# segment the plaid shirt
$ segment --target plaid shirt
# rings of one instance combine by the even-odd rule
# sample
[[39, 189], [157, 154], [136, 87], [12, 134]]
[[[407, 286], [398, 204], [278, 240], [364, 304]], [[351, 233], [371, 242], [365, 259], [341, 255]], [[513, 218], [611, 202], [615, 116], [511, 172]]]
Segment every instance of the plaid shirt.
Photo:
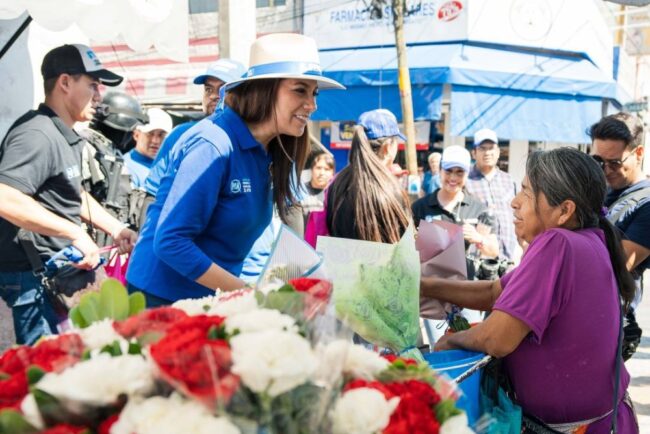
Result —
[[514, 229], [513, 215], [511, 207], [511, 202], [517, 192], [517, 186], [509, 174], [497, 168], [494, 176], [489, 180], [474, 166], [469, 174], [466, 187], [467, 191], [489, 207], [487, 208], [495, 213], [496, 220], [496, 233], [500, 247], [500, 254], [508, 259], [512, 259], [516, 247], [517, 241]]

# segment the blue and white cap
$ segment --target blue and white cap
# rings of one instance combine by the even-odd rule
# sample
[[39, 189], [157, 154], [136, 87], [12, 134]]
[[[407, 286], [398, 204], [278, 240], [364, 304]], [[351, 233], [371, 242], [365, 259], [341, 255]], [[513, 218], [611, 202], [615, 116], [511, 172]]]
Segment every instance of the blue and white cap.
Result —
[[316, 80], [320, 89], [346, 89], [343, 85], [332, 79], [323, 76], [317, 46], [315, 40], [304, 35], [288, 33], [275, 33], [260, 37], [251, 45], [249, 68], [241, 79], [229, 82], [225, 86], [227, 91], [246, 81], [261, 79], [286, 78]]
[[222, 58], [209, 65], [205, 73], [194, 78], [193, 83], [199, 85], [204, 84], [207, 78], [215, 78], [227, 83], [240, 79], [246, 71], [245, 66], [239, 62], [231, 59]]
[[362, 113], [358, 119], [357, 124], [363, 127], [368, 138], [371, 139], [378, 139], [384, 137], [391, 137], [395, 136], [400, 137], [403, 141], [407, 138], [400, 132], [396, 117], [393, 113], [385, 109], [377, 109]]
[[454, 145], [444, 148], [441, 160], [441, 165], [442, 169], [447, 170], [454, 168], [460, 168], [467, 172], [469, 171], [471, 163], [471, 157], [469, 151], [463, 147]]

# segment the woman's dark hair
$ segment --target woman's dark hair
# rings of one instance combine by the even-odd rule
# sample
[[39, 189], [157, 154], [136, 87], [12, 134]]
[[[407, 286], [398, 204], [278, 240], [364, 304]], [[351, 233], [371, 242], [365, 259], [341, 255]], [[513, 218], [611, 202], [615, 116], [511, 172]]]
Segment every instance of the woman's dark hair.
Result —
[[591, 139], [623, 141], [626, 148], [633, 149], [643, 143], [643, 125], [640, 119], [635, 115], [623, 112], [621, 112], [604, 117], [598, 122], [592, 125], [587, 132]]
[[[309, 150], [309, 135], [306, 127], [303, 135], [299, 137], [284, 135], [279, 135], [273, 138], [268, 146], [268, 151], [271, 157], [272, 164], [271, 171], [273, 190], [273, 198], [281, 218], [286, 219], [289, 208], [297, 202], [294, 193], [299, 187], [300, 174], [304, 168]], [[246, 123], [255, 124], [275, 118], [276, 101], [281, 79], [261, 79], [244, 82], [232, 89], [226, 94], [225, 103], [241, 117]], [[292, 178], [292, 169], [294, 173]]]
[[[389, 243], [397, 243], [411, 222], [410, 208], [407, 196], [397, 181], [383, 164], [377, 154], [382, 144], [394, 138], [385, 138], [369, 141], [362, 126], [357, 126], [354, 131], [349, 158], [349, 165], [340, 172], [330, 187], [328, 209], [332, 210], [328, 218], [328, 227], [335, 228], [339, 219], [353, 219], [357, 237], [361, 240]], [[346, 215], [338, 211], [342, 209], [352, 209], [354, 215]], [[336, 232], [331, 234], [337, 236]]]
[[329, 169], [335, 171], [335, 161], [333, 157], [330, 153], [324, 152], [317, 152], [311, 159], [309, 166], [312, 170], [319, 161], [323, 161], [327, 165]]
[[620, 294], [627, 309], [634, 297], [636, 289], [634, 279], [627, 269], [626, 264], [626, 256], [622, 247], [619, 230], [611, 224], [601, 212], [606, 194], [606, 181], [603, 171], [598, 165], [593, 158], [575, 149], [569, 148], [559, 148], [549, 151], [538, 151], [531, 154], [528, 159], [526, 169], [530, 185], [536, 198], [542, 192], [551, 206], [557, 206], [566, 200], [574, 201], [576, 208], [575, 213], [579, 229], [598, 227], [604, 231], [608, 251]]

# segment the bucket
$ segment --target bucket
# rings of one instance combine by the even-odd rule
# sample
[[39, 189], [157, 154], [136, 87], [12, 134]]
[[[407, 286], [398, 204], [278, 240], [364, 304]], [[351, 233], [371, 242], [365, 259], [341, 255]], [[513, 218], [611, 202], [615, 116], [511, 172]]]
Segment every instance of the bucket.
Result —
[[[468, 370], [486, 355], [481, 353], [463, 350], [448, 350], [423, 354], [424, 358], [434, 370], [441, 374], [445, 374], [453, 380]], [[481, 369], [473, 374], [458, 385], [463, 395], [457, 400], [457, 407], [463, 410], [467, 413], [469, 424], [472, 426], [481, 415], [479, 403], [480, 375]]]

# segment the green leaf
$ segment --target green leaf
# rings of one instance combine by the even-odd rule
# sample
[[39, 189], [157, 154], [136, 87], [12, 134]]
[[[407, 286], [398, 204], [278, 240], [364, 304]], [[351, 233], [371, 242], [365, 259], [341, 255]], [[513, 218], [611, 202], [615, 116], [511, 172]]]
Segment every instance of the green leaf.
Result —
[[436, 418], [440, 423], [442, 425], [445, 421], [454, 416], [461, 414], [462, 411], [457, 408], [454, 401], [450, 399], [447, 399], [440, 402], [435, 406]]
[[146, 300], [144, 294], [141, 292], [135, 292], [129, 295], [129, 311], [128, 315], [131, 316], [135, 315], [145, 310], [146, 306]]
[[39, 431], [26, 421], [24, 417], [18, 412], [14, 410], [4, 410], [0, 412], [0, 434], [29, 434], [36, 433]]
[[89, 325], [85, 320], [78, 306], [74, 306], [70, 311], [69, 314], [69, 318], [76, 327], [81, 328], [85, 328]]
[[84, 319], [87, 324], [91, 324], [101, 319], [100, 314], [100, 297], [99, 293], [95, 292], [88, 292], [81, 297], [80, 302], [78, 306], [80, 312]]
[[32, 388], [31, 392], [34, 397], [41, 416], [47, 425], [60, 422], [62, 413], [63, 412], [61, 404], [57, 398], [37, 388]]
[[47, 372], [38, 366], [34, 365], [31, 365], [27, 370], [27, 375], [28, 383], [29, 385], [33, 385], [40, 381], [46, 373]]
[[100, 297], [100, 315], [101, 319], [108, 318], [115, 320], [122, 320], [127, 318], [129, 314], [129, 297], [126, 288], [116, 279], [109, 278], [102, 283], [99, 295]]
[[100, 353], [105, 353], [111, 355], [112, 357], [116, 357], [121, 355], [123, 354], [120, 345], [118, 341], [115, 341], [110, 344], [104, 346], [100, 351]]
[[141, 355], [142, 353], [142, 349], [140, 345], [136, 342], [130, 342], [129, 345], [128, 350], [128, 354], [133, 355]]
[[12, 377], [8, 374], [4, 372], [0, 371], [0, 381], [6, 380]]

